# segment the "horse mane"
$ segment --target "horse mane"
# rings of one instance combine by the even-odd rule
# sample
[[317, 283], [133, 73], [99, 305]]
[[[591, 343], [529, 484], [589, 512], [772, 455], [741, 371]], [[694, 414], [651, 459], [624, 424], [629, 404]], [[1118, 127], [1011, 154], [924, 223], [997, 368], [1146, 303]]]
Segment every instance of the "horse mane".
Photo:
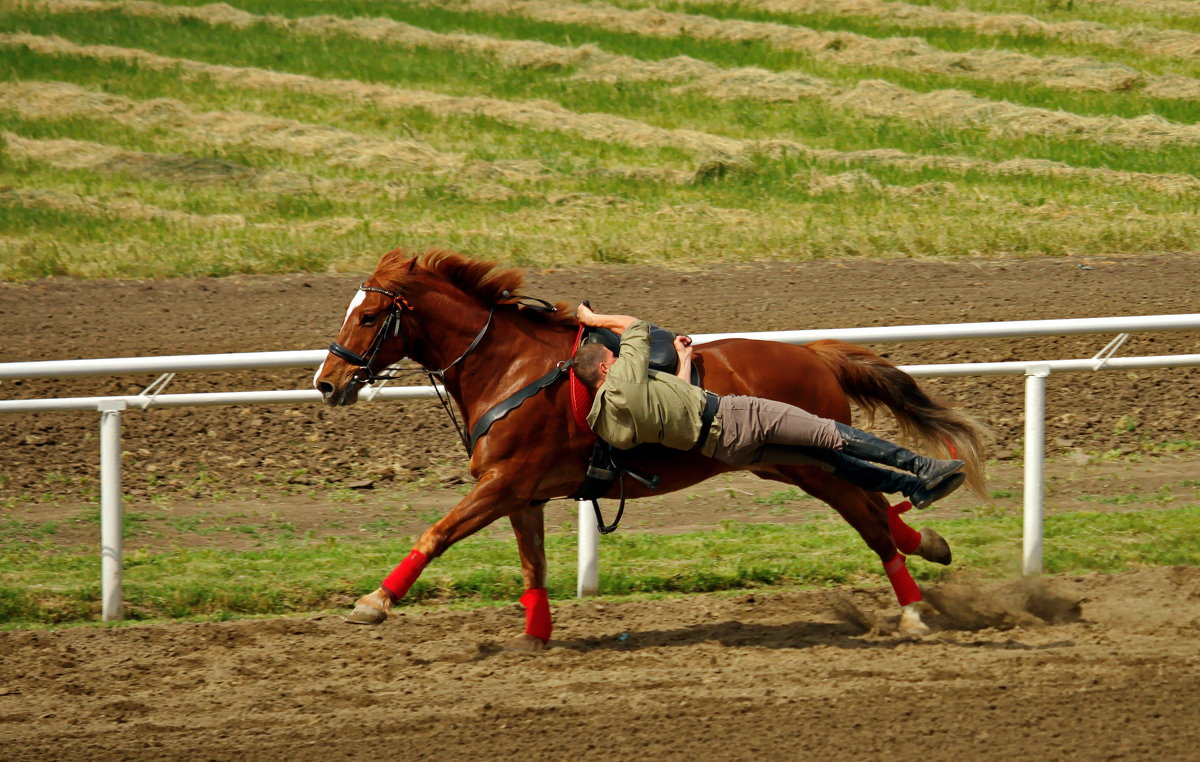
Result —
[[[437, 274], [457, 288], [488, 306], [505, 303], [508, 298], [521, 295], [521, 289], [524, 283], [524, 273], [519, 269], [503, 267], [494, 261], [478, 260], [447, 249], [433, 249], [411, 256], [404, 249], [396, 249], [384, 255], [376, 269], [375, 276], [378, 280], [402, 285], [410, 276], [408, 270], [411, 266], [417, 271], [426, 270]], [[517, 305], [523, 315], [540, 321], [573, 325], [579, 324], [569, 303], [557, 302], [555, 313], [547, 313]]]

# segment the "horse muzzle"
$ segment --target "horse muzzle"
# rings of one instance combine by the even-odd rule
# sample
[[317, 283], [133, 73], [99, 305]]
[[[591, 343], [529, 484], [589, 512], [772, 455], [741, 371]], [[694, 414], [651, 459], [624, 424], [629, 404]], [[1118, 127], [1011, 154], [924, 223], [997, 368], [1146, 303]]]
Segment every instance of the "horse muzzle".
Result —
[[321, 393], [324, 403], [332, 407], [348, 406], [357, 402], [359, 392], [365, 383], [358, 379], [357, 373], [349, 381], [339, 387], [328, 381], [322, 380], [317, 381], [315, 385], [317, 390]]

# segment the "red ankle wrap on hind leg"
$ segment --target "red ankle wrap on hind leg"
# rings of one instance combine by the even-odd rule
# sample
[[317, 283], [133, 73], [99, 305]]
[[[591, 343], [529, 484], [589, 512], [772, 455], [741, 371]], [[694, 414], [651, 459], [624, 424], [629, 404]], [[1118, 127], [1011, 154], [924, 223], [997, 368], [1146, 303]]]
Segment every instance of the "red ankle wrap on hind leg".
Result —
[[427, 557], [417, 550], [413, 550], [382, 582], [383, 589], [388, 592], [395, 601], [402, 599], [416, 580], [428, 562]]
[[912, 554], [919, 546], [922, 538], [919, 532], [908, 525], [900, 518], [900, 514], [909, 510], [912, 506], [910, 502], [906, 501], [896, 505], [890, 506], [887, 511], [889, 525], [896, 546], [903, 554]]
[[907, 568], [904, 555], [897, 552], [894, 557], [883, 564], [884, 568], [896, 594], [899, 604], [903, 606], [923, 600], [920, 590]]
[[520, 604], [526, 608], [526, 625], [525, 632], [538, 638], [545, 643], [550, 640], [552, 625], [550, 609], [548, 599], [548, 591], [544, 589], [527, 589], [519, 600]]

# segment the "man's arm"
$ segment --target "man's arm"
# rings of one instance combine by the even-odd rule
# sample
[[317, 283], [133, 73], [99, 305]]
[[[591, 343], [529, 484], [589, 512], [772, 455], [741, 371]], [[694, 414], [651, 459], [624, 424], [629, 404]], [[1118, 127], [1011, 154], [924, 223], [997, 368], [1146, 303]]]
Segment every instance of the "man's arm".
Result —
[[584, 304], [580, 304], [577, 309], [577, 318], [583, 325], [608, 329], [619, 335], [623, 334], [628, 327], [639, 319], [634, 317], [625, 315], [606, 315], [596, 313]]

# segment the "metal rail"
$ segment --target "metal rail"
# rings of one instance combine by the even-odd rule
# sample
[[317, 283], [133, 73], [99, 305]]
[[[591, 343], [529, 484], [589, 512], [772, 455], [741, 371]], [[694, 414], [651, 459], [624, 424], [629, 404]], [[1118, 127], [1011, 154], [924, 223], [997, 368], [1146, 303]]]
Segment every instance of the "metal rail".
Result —
[[[1193, 314], [1115, 318], [1027, 321], [701, 335], [692, 336], [697, 344], [730, 338], [758, 339], [801, 344], [823, 339], [837, 339], [859, 343], [998, 338], [1122, 332], [1092, 359], [917, 365], [900, 367], [915, 377], [951, 377], [997, 375], [1025, 375], [1025, 438], [1023, 568], [1025, 575], [1042, 572], [1046, 378], [1053, 373], [1146, 368], [1200, 367], [1200, 354], [1139, 357], [1113, 357], [1129, 331], [1200, 330], [1200, 313]], [[100, 412], [101, 494], [102, 617], [106, 620], [122, 619], [122, 517], [120, 425], [122, 412], [131, 409], [237, 404], [316, 403], [322, 398], [314, 389], [176, 394], [160, 393], [169, 378], [161, 378], [138, 395], [0, 401], [0, 413], [94, 410]], [[317, 366], [326, 359], [325, 350], [27, 362], [0, 364], [0, 379], [47, 378], [138, 373], [171, 374], [182, 371], [218, 371]], [[598, 588], [598, 541], [589, 504], [579, 502], [580, 529], [578, 595], [594, 594]], [[432, 386], [382, 387], [362, 397], [363, 401], [435, 398]]]

